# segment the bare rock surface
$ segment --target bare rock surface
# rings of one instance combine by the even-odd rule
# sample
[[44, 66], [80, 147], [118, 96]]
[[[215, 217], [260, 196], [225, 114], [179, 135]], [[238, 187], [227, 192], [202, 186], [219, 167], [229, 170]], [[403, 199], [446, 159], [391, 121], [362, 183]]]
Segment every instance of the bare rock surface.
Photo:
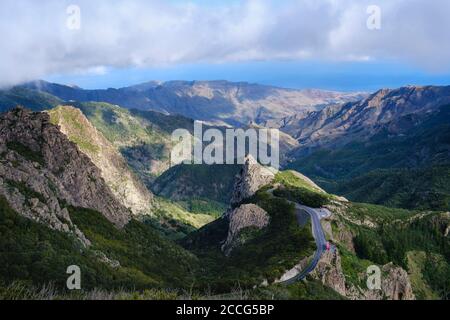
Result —
[[85, 154], [80, 151], [56, 126], [50, 123], [49, 115], [45, 113], [34, 113], [21, 108], [17, 108], [0, 116], [0, 193], [16, 211], [26, 217], [47, 225], [53, 229], [74, 234], [87, 246], [89, 242], [82, 233], [72, 222], [66, 209], [67, 205], [95, 210], [101, 213], [119, 228], [127, 224], [131, 217], [130, 211], [117, 200], [103, 179], [100, 171]]
[[228, 235], [227, 239], [225, 243], [222, 247], [222, 249], [226, 255], [229, 255], [233, 249], [237, 246], [241, 244], [239, 240], [239, 236], [242, 230], [248, 228], [252, 227], [260, 230], [264, 228], [269, 224], [270, 218], [267, 212], [258, 206], [253, 204], [247, 204], [241, 206], [230, 213], [228, 217], [230, 222], [229, 223], [229, 228]]
[[268, 168], [264, 167], [258, 163], [252, 156], [248, 156], [242, 169], [236, 180], [232, 197], [231, 204], [238, 204], [244, 200], [253, 196], [258, 190], [264, 186], [270, 184], [274, 180], [275, 176], [274, 172]]
[[124, 206], [130, 209], [134, 215], [150, 215], [152, 212], [152, 204], [153, 196], [129, 168], [127, 162], [117, 150], [89, 121], [80, 110], [69, 106], [62, 106], [49, 111], [53, 123], [58, 125], [60, 129], [71, 141], [75, 142], [82, 152], [87, 155], [100, 171], [102, 177], [110, 188], [114, 195], [120, 202]]
[[333, 289], [341, 295], [346, 296], [346, 279], [343, 272], [341, 264], [341, 258], [337, 249], [333, 251], [328, 251], [324, 253], [316, 268], [311, 275], [315, 278], [319, 280], [325, 285]]
[[[309, 148], [320, 146], [326, 146], [330, 148], [335, 148], [357, 139], [365, 140], [384, 130], [393, 135], [399, 135], [420, 120], [420, 114], [435, 112], [442, 106], [450, 103], [450, 86], [438, 87], [429, 86], [421, 87], [416, 85], [395, 89], [383, 89], [358, 102], [330, 105], [319, 111], [288, 117], [280, 122], [279, 128], [297, 139], [301, 145], [297, 151], [301, 153]], [[405, 116], [409, 116], [409, 123], [404, 122]]]

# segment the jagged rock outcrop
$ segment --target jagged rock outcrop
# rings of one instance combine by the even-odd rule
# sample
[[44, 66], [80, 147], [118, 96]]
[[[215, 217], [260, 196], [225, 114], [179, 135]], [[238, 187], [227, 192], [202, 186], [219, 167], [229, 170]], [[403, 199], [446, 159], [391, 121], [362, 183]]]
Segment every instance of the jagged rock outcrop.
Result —
[[134, 174], [129, 168], [127, 162], [111, 143], [92, 125], [79, 109], [68, 106], [62, 106], [49, 111], [52, 123], [58, 125], [60, 129], [71, 141], [75, 142], [82, 152], [87, 155], [100, 171], [101, 175], [115, 196], [123, 205], [131, 210], [134, 215], [149, 215], [152, 211], [152, 204], [153, 196]]
[[381, 298], [386, 298], [389, 300], [414, 300], [415, 298], [408, 274], [403, 268], [393, 265], [395, 264], [390, 263], [382, 267], [382, 273], [386, 275], [382, 279], [382, 295], [377, 297]]
[[231, 203], [234, 204], [238, 204], [244, 200], [252, 196], [261, 188], [266, 185], [270, 184], [275, 178], [275, 175], [269, 168], [261, 166], [251, 155], [246, 158], [245, 163], [239, 175], [237, 176], [233, 192]]
[[119, 228], [127, 224], [131, 217], [130, 211], [118, 202], [103, 179], [99, 170], [84, 153], [79, 150], [55, 125], [51, 124], [49, 115], [45, 113], [33, 113], [20, 107], [0, 116], [0, 195], [4, 196], [14, 210], [26, 217], [45, 224], [56, 230], [74, 233], [86, 246], [90, 243], [72, 222], [66, 209], [67, 205], [95, 210], [101, 213]]
[[228, 256], [234, 248], [242, 244], [242, 239], [239, 237], [242, 230], [253, 227], [259, 230], [263, 229], [269, 224], [270, 218], [268, 214], [265, 210], [254, 204], [247, 204], [243, 205], [229, 213], [228, 217], [229, 221], [229, 227], [228, 236], [225, 243], [222, 247], [222, 251]]
[[341, 264], [341, 258], [337, 249], [336, 250], [330, 251], [325, 252], [319, 262], [316, 268], [311, 275], [315, 278], [319, 280], [325, 285], [333, 289], [341, 295], [346, 296], [346, 279], [343, 272]]

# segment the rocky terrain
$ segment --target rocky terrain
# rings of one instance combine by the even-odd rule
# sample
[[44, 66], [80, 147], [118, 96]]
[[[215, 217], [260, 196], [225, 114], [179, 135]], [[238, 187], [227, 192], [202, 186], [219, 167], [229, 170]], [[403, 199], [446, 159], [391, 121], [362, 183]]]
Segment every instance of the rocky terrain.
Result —
[[59, 127], [62, 133], [66, 135], [69, 140], [77, 144], [81, 151], [89, 157], [96, 167], [100, 169], [101, 175], [116, 198], [120, 201], [122, 205], [130, 209], [135, 216], [150, 215], [152, 212], [152, 203], [153, 195], [142, 183], [129, 168], [127, 162], [117, 150], [88, 120], [79, 109], [68, 106], [62, 106], [49, 111], [51, 122]]
[[[311, 275], [311, 277], [318, 280], [325, 285], [333, 289], [340, 294], [354, 300], [416, 300], [408, 273], [408, 272], [402, 268], [391, 263], [382, 266], [378, 266], [382, 272], [381, 283], [381, 288], [376, 290], [368, 289], [366, 284], [367, 274], [363, 272], [357, 275], [359, 282], [353, 282], [347, 278], [342, 266], [342, 260], [340, 251], [337, 247], [335, 250], [327, 251], [322, 257], [318, 265]], [[353, 236], [350, 230], [341, 224], [341, 226], [335, 234], [328, 228], [329, 234], [334, 243], [342, 246], [350, 252], [355, 252], [353, 240]], [[298, 272], [307, 265], [307, 258], [297, 266]], [[330, 218], [336, 220], [345, 219], [345, 212], [342, 217], [336, 217]], [[324, 221], [324, 226], [328, 223]]]
[[58, 127], [51, 123], [49, 115], [44, 113], [34, 113], [20, 108], [11, 111], [0, 116], [0, 180], [1, 184], [0, 192], [7, 200], [13, 209], [30, 219], [46, 224], [56, 230], [75, 233], [86, 245], [88, 241], [72, 222], [66, 209], [67, 205], [97, 210], [118, 227], [124, 227], [130, 219], [130, 211], [118, 201], [105, 182], [100, 171], [85, 154], [60, 131]]
[[275, 176], [274, 172], [270, 168], [264, 167], [257, 163], [257, 161], [250, 155], [245, 159], [245, 163], [239, 174], [236, 178], [231, 201], [231, 205], [238, 204], [248, 198], [252, 196], [262, 187], [269, 184], [274, 180]]
[[[333, 249], [325, 252], [313, 272], [307, 277], [306, 281], [316, 281], [349, 299], [360, 300], [412, 300], [423, 297], [414, 275], [410, 264], [404, 264], [404, 260], [411, 250], [432, 243], [441, 243], [441, 252], [448, 250], [448, 215], [430, 212], [418, 214], [414, 212], [352, 203], [340, 197], [329, 195], [329, 203], [325, 206], [333, 213], [321, 223], [327, 238], [333, 245]], [[217, 241], [221, 250], [230, 263], [258, 243], [263, 247], [261, 242], [274, 226], [280, 223], [276, 215], [266, 207], [267, 203], [276, 202], [262, 187], [267, 186], [304, 188], [322, 195], [327, 193], [302, 174], [292, 171], [266, 176], [260, 172], [266, 169], [249, 158], [247, 164], [236, 178], [233, 198], [235, 206], [228, 210], [220, 220], [207, 226], [199, 232], [201, 241], [198, 245], [202, 248], [201, 242]], [[288, 280], [302, 272], [308, 266], [313, 254], [304, 256], [285, 269], [283, 273], [275, 279], [266, 278], [261, 281], [262, 286], [270, 288], [274, 284]], [[373, 290], [367, 287], [367, 271], [369, 266], [377, 266], [381, 271], [381, 288]], [[420, 239], [434, 232], [439, 229], [439, 236], [427, 244]], [[428, 288], [435, 285], [420, 278], [420, 286]], [[293, 222], [298, 230], [302, 230], [295, 217]], [[282, 212], [287, 216], [289, 209], [284, 208]], [[388, 233], [393, 239], [384, 239]], [[190, 245], [196, 241], [189, 237]], [[299, 192], [301, 204], [303, 195]], [[308, 222], [306, 229], [312, 228]], [[403, 252], [397, 257], [398, 252]], [[299, 251], [303, 248], [297, 247]]]
[[299, 151], [312, 147], [325, 146], [335, 148], [355, 140], [365, 140], [370, 138], [384, 130], [391, 135], [400, 135], [424, 119], [424, 115], [438, 112], [440, 107], [450, 103], [450, 87], [416, 87], [412, 86], [395, 89], [383, 89], [371, 95], [366, 99], [356, 102], [330, 105], [319, 111], [296, 115], [284, 119], [273, 125], [297, 139], [300, 143]]
[[247, 204], [235, 209], [228, 214], [229, 224], [228, 235], [222, 249], [226, 255], [229, 255], [233, 249], [241, 244], [245, 243], [245, 239], [240, 238], [241, 230], [248, 228], [262, 229], [268, 225], [270, 220], [269, 216], [265, 210], [253, 204]]
[[[311, 276], [340, 294], [350, 299], [355, 300], [415, 300], [416, 298], [414, 294], [410, 279], [407, 272], [400, 267], [396, 266], [391, 263], [380, 267], [382, 275], [381, 289], [373, 290], [367, 288], [364, 284], [365, 275], [361, 274], [362, 286], [357, 286], [347, 281], [342, 268], [341, 259], [338, 249], [334, 252], [326, 252]], [[306, 260], [301, 262], [300, 266], [306, 264]]]

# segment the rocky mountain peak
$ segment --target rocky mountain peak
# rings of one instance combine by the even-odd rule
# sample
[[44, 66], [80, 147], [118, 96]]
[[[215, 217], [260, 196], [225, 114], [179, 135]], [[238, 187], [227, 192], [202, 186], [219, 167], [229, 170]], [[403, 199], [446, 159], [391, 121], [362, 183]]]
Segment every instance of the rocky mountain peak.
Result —
[[67, 209], [67, 205], [95, 210], [101, 213], [119, 228], [127, 224], [130, 219], [130, 211], [119, 203], [103, 179], [99, 170], [85, 154], [60, 131], [58, 127], [51, 123], [50, 116], [46, 113], [31, 112], [22, 108], [17, 108], [0, 116], [0, 195], [6, 198], [11, 207], [26, 217], [45, 224], [54, 229], [73, 233], [86, 244], [89, 243], [71, 221]]
[[238, 204], [244, 200], [252, 196], [262, 187], [269, 184], [274, 180], [275, 176], [274, 172], [270, 169], [261, 165], [250, 155], [245, 159], [245, 164], [236, 178], [231, 202], [233, 205]]

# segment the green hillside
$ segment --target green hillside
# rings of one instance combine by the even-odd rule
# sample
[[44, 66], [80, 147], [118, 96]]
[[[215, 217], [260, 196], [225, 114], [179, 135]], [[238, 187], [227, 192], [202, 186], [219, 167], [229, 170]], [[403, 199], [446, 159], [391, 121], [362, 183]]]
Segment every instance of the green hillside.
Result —
[[[91, 210], [69, 208], [71, 218], [93, 243], [89, 249], [83, 249], [78, 241], [67, 234], [52, 230], [44, 225], [22, 217], [12, 210], [3, 197], [0, 197], [0, 262], [0, 278], [3, 283], [14, 281], [24, 281], [38, 285], [53, 283], [60, 289], [65, 287], [67, 277], [66, 270], [69, 265], [78, 265], [82, 271], [82, 285], [85, 290], [96, 288], [115, 289], [127, 288], [134, 289], [169, 287], [175, 288], [187, 286], [190, 281], [190, 273], [197, 265], [196, 258], [177, 245], [160, 237], [153, 229], [137, 221], [133, 221], [122, 230], [118, 230], [99, 213]], [[118, 261], [120, 266], [116, 267], [112, 264], [99, 261], [103, 254], [112, 260]]]
[[[357, 259], [367, 260], [373, 263], [382, 265], [391, 262], [403, 267], [411, 276], [413, 289], [418, 299], [425, 299], [431, 295], [447, 300], [449, 296], [450, 277], [450, 240], [444, 233], [450, 222], [450, 217], [449, 213], [430, 212], [426, 213], [364, 204], [349, 204], [346, 209], [348, 217], [373, 221], [376, 225], [372, 227], [355, 224], [348, 220], [340, 219], [338, 223], [333, 223], [333, 232], [337, 233], [343, 230], [347, 230], [353, 234], [353, 240]], [[343, 257], [344, 265], [347, 269], [347, 273], [355, 275], [356, 269], [354, 263], [348, 264], [345, 260], [354, 261], [354, 256], [344, 251]], [[416, 280], [420, 272], [420, 281]], [[420, 262], [417, 255], [420, 251]], [[420, 270], [416, 269], [420, 263]]]
[[355, 141], [337, 149], [318, 149], [290, 164], [289, 168], [302, 172], [331, 192], [348, 197], [350, 200], [410, 208], [441, 210], [450, 208], [449, 200], [450, 196], [449, 172], [450, 160], [450, 106], [443, 106], [439, 112], [426, 117], [413, 127], [403, 133], [393, 136], [384, 131], [368, 141]]
[[347, 181], [345, 180], [336, 184], [332, 184], [330, 188], [333, 192], [338, 193], [353, 201], [379, 204], [387, 206], [411, 209], [417, 209], [450, 210], [450, 166], [434, 166], [429, 168], [417, 169], [392, 169], [376, 170], [369, 173]]
[[[215, 291], [226, 292], [230, 290], [238, 283], [245, 288], [251, 288], [267, 279], [271, 282], [282, 276], [285, 271], [291, 268], [303, 258], [312, 255], [315, 245], [309, 226], [300, 228], [297, 223], [294, 207], [285, 200], [272, 197], [264, 191], [260, 191], [256, 196], [246, 202], [256, 204], [267, 211], [270, 216], [270, 225], [259, 232], [249, 228], [244, 232], [247, 239], [244, 245], [234, 250], [228, 258], [222, 253], [221, 248], [222, 241], [228, 236], [228, 222], [226, 218], [222, 218], [212, 223], [183, 239], [182, 244], [198, 256], [204, 269], [197, 276], [200, 280], [210, 284]], [[209, 269], [208, 273], [204, 272]]]
[[184, 201], [192, 199], [205, 199], [224, 204], [226, 205], [230, 202], [236, 175], [240, 172], [242, 166], [238, 165], [179, 165], [171, 168], [160, 176], [152, 186], [152, 190], [157, 194], [178, 201]]
[[62, 103], [62, 100], [56, 97], [46, 93], [28, 89], [17, 87], [6, 90], [0, 90], [0, 112], [4, 112], [14, 108], [19, 105], [34, 111], [41, 111], [53, 108]]

